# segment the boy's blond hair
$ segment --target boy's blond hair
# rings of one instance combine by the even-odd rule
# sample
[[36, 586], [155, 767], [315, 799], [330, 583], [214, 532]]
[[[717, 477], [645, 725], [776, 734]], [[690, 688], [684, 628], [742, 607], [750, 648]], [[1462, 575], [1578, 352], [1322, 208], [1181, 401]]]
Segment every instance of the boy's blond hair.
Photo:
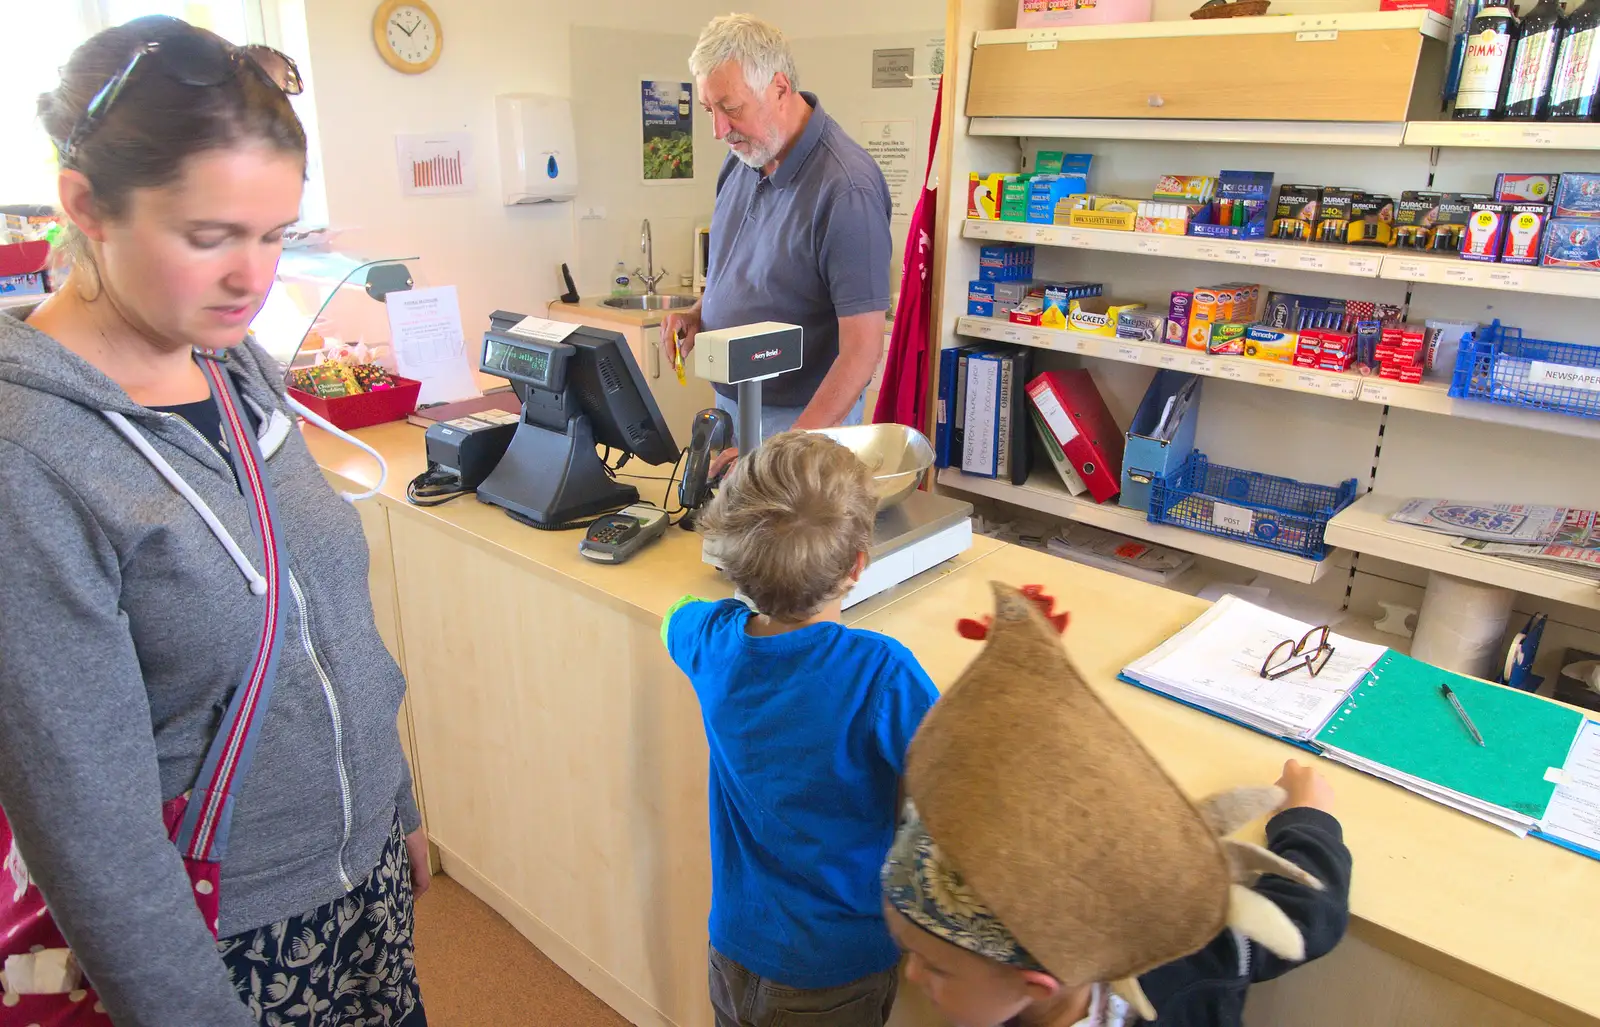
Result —
[[869, 549], [877, 503], [867, 468], [850, 450], [822, 434], [789, 431], [765, 441], [753, 454], [742, 457], [700, 520], [703, 535], [714, 543], [728, 576], [765, 616], [787, 621], [803, 620], [847, 591], [857, 555]]

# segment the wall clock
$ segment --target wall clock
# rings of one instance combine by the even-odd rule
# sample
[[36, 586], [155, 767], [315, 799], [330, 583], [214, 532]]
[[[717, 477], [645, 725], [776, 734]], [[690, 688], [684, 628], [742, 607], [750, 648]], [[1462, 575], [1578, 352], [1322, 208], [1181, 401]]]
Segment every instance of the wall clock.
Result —
[[402, 73], [419, 74], [432, 68], [441, 55], [443, 43], [442, 23], [432, 9], [424, 0], [384, 0], [376, 10], [373, 21], [374, 40], [380, 54], [389, 65]]

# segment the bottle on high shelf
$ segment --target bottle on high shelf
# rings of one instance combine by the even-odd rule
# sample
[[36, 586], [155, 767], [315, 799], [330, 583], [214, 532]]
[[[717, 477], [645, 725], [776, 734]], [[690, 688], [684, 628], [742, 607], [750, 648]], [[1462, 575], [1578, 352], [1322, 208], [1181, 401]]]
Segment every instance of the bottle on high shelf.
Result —
[[1510, 83], [1510, 57], [1517, 38], [1518, 26], [1514, 11], [1505, 2], [1495, 2], [1483, 8], [1473, 21], [1466, 40], [1466, 49], [1453, 117], [1458, 120], [1485, 120], [1498, 119], [1504, 115], [1506, 91]]
[[1565, 30], [1558, 49], [1550, 99], [1550, 119], [1555, 120], [1594, 120], [1600, 113], [1600, 0], [1589, 0], [1569, 13]]
[[1567, 23], [1558, 0], [1540, 0], [1523, 18], [1518, 37], [1512, 52], [1504, 116], [1511, 120], [1544, 120], [1547, 116], [1557, 53]]
[[1448, 68], [1441, 94], [1446, 102], [1452, 102], [1457, 94], [1465, 53], [1467, 36], [1473, 21], [1484, 5], [1484, 0], [1457, 0], [1452, 25], [1452, 42]]

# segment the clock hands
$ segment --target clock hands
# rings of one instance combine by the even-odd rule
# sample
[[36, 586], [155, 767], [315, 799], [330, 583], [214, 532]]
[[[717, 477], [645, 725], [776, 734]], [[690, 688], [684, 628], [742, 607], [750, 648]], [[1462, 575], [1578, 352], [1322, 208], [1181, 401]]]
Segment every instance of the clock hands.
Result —
[[395, 25], [400, 28], [409, 38], [413, 34], [415, 30], [421, 23], [420, 20], [418, 22], [414, 23], [412, 27], [408, 29], [397, 21]]

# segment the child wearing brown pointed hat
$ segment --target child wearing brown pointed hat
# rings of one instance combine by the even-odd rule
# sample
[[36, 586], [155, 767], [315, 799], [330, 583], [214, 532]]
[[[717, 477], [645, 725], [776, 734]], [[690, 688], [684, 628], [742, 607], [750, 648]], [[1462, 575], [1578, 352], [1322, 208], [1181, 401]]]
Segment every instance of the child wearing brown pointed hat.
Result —
[[[997, 610], [984, 650], [923, 721], [907, 756], [907, 816], [883, 869], [885, 909], [892, 933], [909, 955], [907, 975], [957, 1027], [1120, 1027], [1154, 1019], [1159, 1027], [1231, 1027], [1240, 1023], [1247, 987], [1330, 951], [1346, 928], [1351, 859], [1330, 810], [1331, 790], [1315, 772], [1288, 760], [1277, 786], [1237, 789], [1194, 804], [1183, 794], [1074, 670], [1055, 632], [1025, 596], [996, 584]], [[1273, 809], [1265, 849], [1224, 837]]]

